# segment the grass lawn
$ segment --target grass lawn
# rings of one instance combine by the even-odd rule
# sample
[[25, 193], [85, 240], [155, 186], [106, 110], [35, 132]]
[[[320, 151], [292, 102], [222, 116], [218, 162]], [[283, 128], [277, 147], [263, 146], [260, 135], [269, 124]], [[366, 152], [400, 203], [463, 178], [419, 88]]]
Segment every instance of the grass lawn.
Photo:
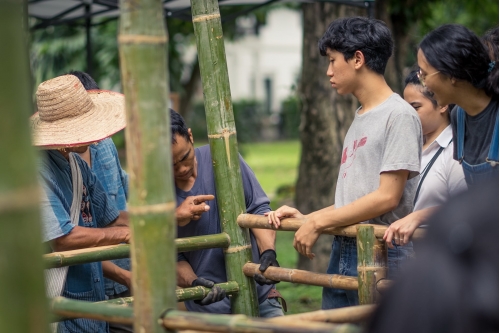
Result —
[[[297, 141], [286, 141], [282, 142], [258, 143], [245, 144], [240, 147], [246, 161], [255, 172], [256, 176], [264, 190], [271, 199], [271, 206], [275, 209], [284, 203], [291, 204], [292, 199], [291, 195], [277, 195], [277, 191], [280, 187], [289, 185], [294, 186], [296, 181], [300, 156], [300, 143]], [[321, 309], [321, 287], [310, 286], [285, 282], [277, 284], [277, 288], [283, 296], [287, 302], [288, 308], [287, 314], [302, 313]], [[296, 268], [298, 258], [298, 254], [293, 247], [294, 232], [277, 232], [276, 248], [279, 262], [282, 267], [291, 268]]]

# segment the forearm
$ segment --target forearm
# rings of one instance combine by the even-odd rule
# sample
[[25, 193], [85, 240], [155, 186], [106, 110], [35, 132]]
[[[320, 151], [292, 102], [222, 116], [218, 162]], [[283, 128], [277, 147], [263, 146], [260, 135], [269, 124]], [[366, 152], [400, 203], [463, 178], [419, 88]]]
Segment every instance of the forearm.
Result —
[[429, 207], [421, 210], [415, 211], [410, 214], [405, 218], [407, 219], [411, 219], [416, 225], [418, 227], [426, 223], [433, 214], [438, 210], [439, 206], [435, 206], [433, 207]]
[[309, 214], [308, 217], [315, 223], [319, 230], [323, 230], [330, 227], [339, 227], [351, 225], [377, 217], [395, 209], [392, 199], [381, 191], [380, 190], [376, 190], [343, 207], [332, 209], [325, 209]]
[[194, 272], [190, 264], [186, 261], [181, 261], [177, 262], [177, 285], [184, 288], [190, 287], [192, 286], [192, 282], [197, 278], [197, 276]]
[[117, 266], [117, 265], [110, 261], [103, 261], [102, 264], [103, 275], [107, 278], [117, 282], [128, 287], [130, 289], [131, 276], [131, 272], [128, 271]]
[[251, 231], [254, 235], [259, 249], [259, 253], [263, 253], [265, 251], [269, 249], [275, 250], [276, 231], [272, 230], [265, 229], [261, 229], [253, 228], [255, 229], [251, 229]]
[[119, 214], [118, 218], [114, 221], [106, 226], [107, 228], [112, 227], [129, 227], [129, 217], [128, 212], [124, 211], [120, 211]]
[[128, 243], [130, 239], [130, 231], [128, 227], [95, 228], [88, 228], [77, 226], [75, 226], [69, 234], [58, 238], [52, 241], [52, 248], [56, 251], [66, 251], [84, 248], [88, 248], [109, 245], [113, 245], [123, 243]]

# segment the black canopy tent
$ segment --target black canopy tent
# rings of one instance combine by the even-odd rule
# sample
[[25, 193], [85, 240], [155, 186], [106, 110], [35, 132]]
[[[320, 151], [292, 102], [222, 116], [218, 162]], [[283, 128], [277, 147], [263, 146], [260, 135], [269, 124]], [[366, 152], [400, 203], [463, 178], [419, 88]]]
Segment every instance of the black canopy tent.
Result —
[[[103, 24], [111, 20], [116, 20], [119, 16], [119, 0], [28, 0], [28, 15], [34, 19], [30, 29], [33, 30], [44, 29], [50, 26], [66, 24], [73, 24], [80, 22], [85, 26], [86, 34], [86, 46], [87, 72], [92, 73], [92, 51], [91, 30], [93, 18], [105, 18], [97, 24]], [[373, 4], [375, 0], [259, 0], [218, 0], [221, 6], [246, 6], [241, 10], [222, 18], [223, 23], [232, 20], [239, 16], [247, 14], [254, 10], [271, 4], [293, 2], [298, 3], [329, 2], [359, 7], [366, 8], [368, 16], [373, 17]], [[191, 20], [190, 0], [163, 0], [164, 16], [168, 18], [176, 18], [186, 20]]]

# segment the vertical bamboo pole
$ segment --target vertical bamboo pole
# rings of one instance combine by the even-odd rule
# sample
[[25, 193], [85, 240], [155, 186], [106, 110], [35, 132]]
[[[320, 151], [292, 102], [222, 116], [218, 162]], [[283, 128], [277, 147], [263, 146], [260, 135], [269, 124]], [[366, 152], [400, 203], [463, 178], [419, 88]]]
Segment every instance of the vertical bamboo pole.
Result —
[[379, 280], [385, 278], [387, 273], [387, 247], [384, 241], [379, 241], [375, 236], [375, 231], [373, 226], [363, 225], [359, 225], [357, 228], [357, 243], [358, 273], [358, 293], [360, 305], [377, 303], [380, 295], [376, 288], [376, 285]]
[[166, 29], [163, 18], [162, 0], [120, 0], [120, 30], [118, 38], [120, 53], [122, 82], [126, 99], [127, 119], [126, 139], [127, 143], [127, 160], [130, 179], [130, 194], [129, 207], [132, 235], [131, 254], [133, 274], [133, 289], [135, 298], [134, 311], [134, 331], [139, 332], [164, 332], [158, 321], [164, 310], [177, 307], [175, 290], [176, 282], [176, 253], [175, 240], [176, 234], [175, 211], [176, 205], [174, 197], [171, 148], [170, 114], [168, 110], [169, 100]]
[[228, 280], [236, 281], [240, 288], [240, 292], [231, 298], [232, 312], [252, 316], [258, 316], [258, 304], [254, 280], [243, 275], [242, 268], [245, 263], [251, 260], [251, 248], [248, 230], [240, 228], [236, 223], [237, 216], [246, 211], [239, 162], [236, 133], [230, 90], [222, 29], [218, 4], [218, 0], [191, 0], [193, 22], [205, 100], [205, 106], [209, 140], [215, 173], [217, 201], [219, 206], [219, 214], [223, 231], [229, 234], [231, 241], [231, 245], [225, 252], [226, 269]]
[[44, 288], [43, 266], [41, 258], [42, 250], [37, 179], [35, 165], [35, 154], [31, 144], [28, 127], [29, 117], [33, 111], [29, 67], [28, 50], [26, 1], [20, 0], [0, 1], [0, 21], [2, 25], [0, 32], [0, 102], [0, 155], [3, 159], [0, 168], [0, 332], [48, 332], [48, 314]]

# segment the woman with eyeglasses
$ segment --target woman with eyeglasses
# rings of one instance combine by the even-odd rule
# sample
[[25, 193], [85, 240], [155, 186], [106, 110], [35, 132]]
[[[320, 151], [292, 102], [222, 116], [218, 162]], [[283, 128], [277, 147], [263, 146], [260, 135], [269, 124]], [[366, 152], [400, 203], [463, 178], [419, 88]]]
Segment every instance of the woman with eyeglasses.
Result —
[[420, 45], [417, 56], [420, 71], [418, 75], [421, 82], [433, 95], [439, 105], [457, 104], [451, 115], [451, 121], [453, 132], [454, 158], [461, 163], [468, 187], [474, 186], [485, 181], [498, 181], [498, 113], [499, 109], [498, 92], [498, 45], [494, 50], [494, 59], [490, 59], [489, 50], [473, 32], [461, 25], [450, 24], [441, 26], [425, 36]]
[[458, 162], [453, 159], [452, 129], [450, 123], [450, 111], [454, 105], [440, 106], [429, 91], [423, 87], [418, 77], [419, 70], [413, 70], [405, 79], [404, 99], [417, 111], [422, 125], [423, 143], [419, 182], [414, 200], [414, 211], [405, 217], [392, 223], [385, 232], [384, 239], [389, 247], [393, 248], [393, 240], [395, 245], [405, 245], [409, 243], [415, 230], [424, 224], [433, 213], [451, 197], [467, 189], [462, 168]]

